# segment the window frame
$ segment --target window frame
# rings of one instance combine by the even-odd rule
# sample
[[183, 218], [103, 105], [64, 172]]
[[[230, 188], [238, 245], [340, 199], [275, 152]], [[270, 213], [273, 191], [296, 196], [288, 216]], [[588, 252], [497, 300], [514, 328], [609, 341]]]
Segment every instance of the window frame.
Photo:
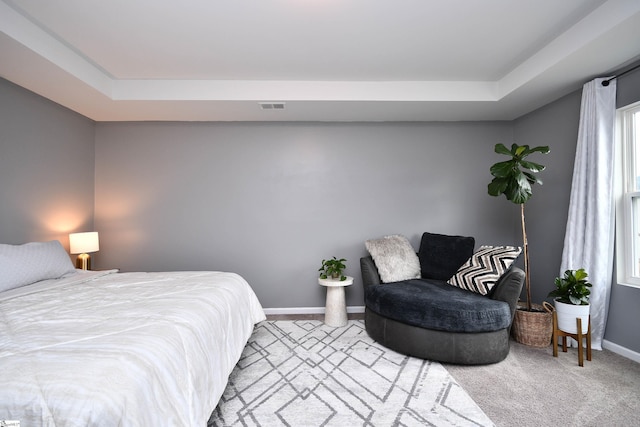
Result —
[[[637, 180], [640, 175], [640, 126], [634, 126], [634, 118], [640, 124], [640, 101], [617, 109], [616, 130], [616, 146], [617, 150], [615, 170], [622, 171], [615, 174], [616, 210], [616, 251], [617, 283], [622, 285], [640, 288], [640, 184]], [[636, 210], [634, 211], [634, 199], [636, 200]], [[634, 212], [638, 219], [634, 222]]]

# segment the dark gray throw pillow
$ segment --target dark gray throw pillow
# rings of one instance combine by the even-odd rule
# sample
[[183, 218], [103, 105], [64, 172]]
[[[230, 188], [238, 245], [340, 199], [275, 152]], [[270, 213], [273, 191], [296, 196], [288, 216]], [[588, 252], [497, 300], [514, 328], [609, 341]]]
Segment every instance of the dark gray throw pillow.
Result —
[[456, 236], [452, 236], [425, 232], [422, 237], [418, 255], [420, 263], [421, 273], [422, 278], [441, 280], [449, 280], [458, 270], [474, 253], [475, 241], [474, 237]]

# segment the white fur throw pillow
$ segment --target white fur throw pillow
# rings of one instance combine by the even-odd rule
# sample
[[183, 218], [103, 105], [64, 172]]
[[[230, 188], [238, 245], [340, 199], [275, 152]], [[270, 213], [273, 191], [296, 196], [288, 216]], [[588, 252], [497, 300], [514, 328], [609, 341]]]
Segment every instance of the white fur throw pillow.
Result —
[[397, 282], [421, 277], [419, 259], [414, 249], [406, 237], [401, 235], [390, 235], [379, 239], [367, 240], [365, 243], [366, 248], [372, 256], [383, 283]]

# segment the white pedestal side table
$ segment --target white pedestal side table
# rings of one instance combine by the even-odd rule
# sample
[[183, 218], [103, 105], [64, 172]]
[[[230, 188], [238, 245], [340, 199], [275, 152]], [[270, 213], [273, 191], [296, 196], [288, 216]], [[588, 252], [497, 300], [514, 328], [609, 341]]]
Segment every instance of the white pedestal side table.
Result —
[[317, 279], [320, 285], [327, 287], [325, 314], [325, 324], [334, 327], [341, 327], [347, 325], [347, 315], [345, 295], [345, 287], [353, 284], [353, 277], [347, 276], [345, 281], [341, 281], [338, 279]]

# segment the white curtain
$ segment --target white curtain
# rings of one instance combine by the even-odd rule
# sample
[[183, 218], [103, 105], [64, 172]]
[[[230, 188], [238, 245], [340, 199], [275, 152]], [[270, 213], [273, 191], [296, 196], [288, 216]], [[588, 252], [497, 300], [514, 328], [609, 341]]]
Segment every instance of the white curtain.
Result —
[[590, 300], [590, 309], [592, 333], [592, 349], [601, 350], [606, 323], [613, 272], [614, 236], [614, 223], [615, 217], [613, 191], [614, 144], [616, 90], [616, 81], [612, 80], [608, 86], [604, 86], [600, 83], [606, 79], [596, 79], [585, 84], [583, 88], [579, 128], [569, 209], [560, 274], [563, 275], [565, 270], [584, 268], [589, 275], [588, 279], [592, 284]]

